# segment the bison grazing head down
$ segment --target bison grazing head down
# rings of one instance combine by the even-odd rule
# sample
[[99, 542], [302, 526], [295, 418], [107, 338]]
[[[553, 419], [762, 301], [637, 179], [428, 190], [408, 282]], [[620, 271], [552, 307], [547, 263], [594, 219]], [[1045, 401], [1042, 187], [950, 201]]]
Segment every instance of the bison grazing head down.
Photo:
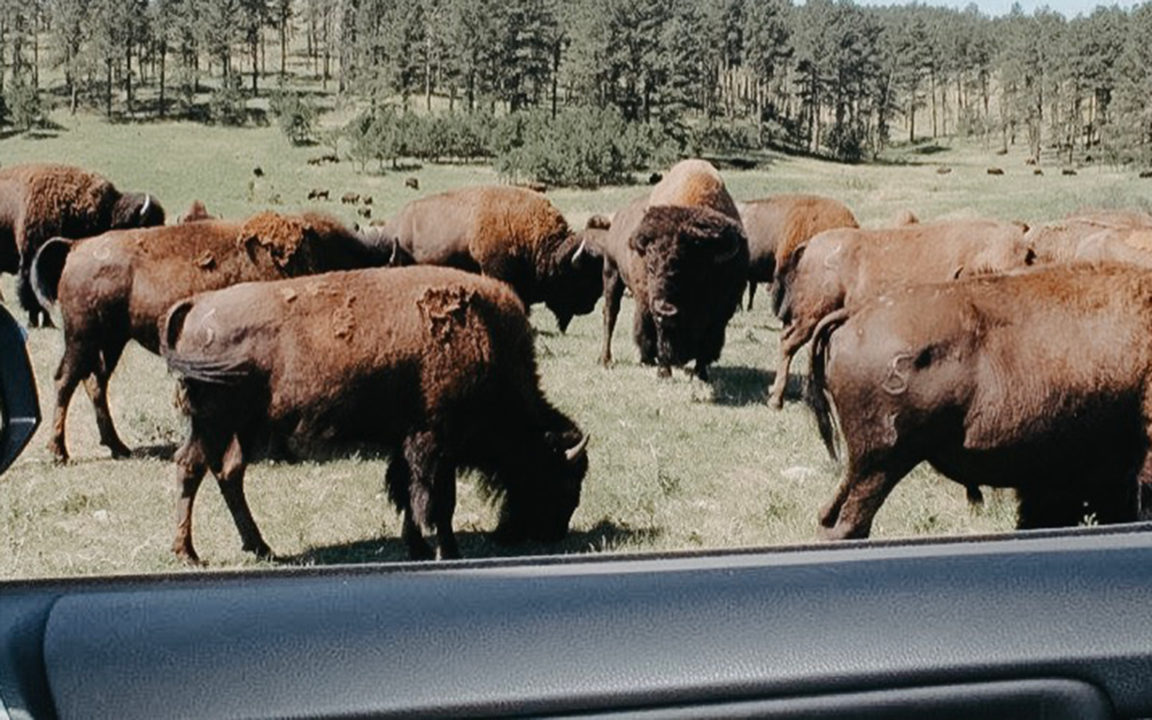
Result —
[[589, 437], [573, 430], [545, 432], [545, 448], [537, 450], [537, 457], [525, 457], [523, 471], [504, 472], [498, 481], [505, 485], [502, 505], [499, 512], [499, 523], [493, 535], [495, 540], [502, 543], [512, 543], [526, 541], [557, 542], [566, 536], [571, 518], [579, 503], [583, 479], [588, 467], [586, 448]]
[[697, 374], [702, 376], [707, 364], [718, 358], [723, 344], [725, 327], [738, 305], [748, 268], [748, 250], [746, 237], [740, 224], [722, 213], [702, 207], [652, 206], [629, 240], [629, 247], [643, 263], [644, 282], [636, 297], [641, 315], [637, 327], [637, 340], [641, 348], [642, 361], [656, 361], [665, 375], [671, 366], [697, 359]]
[[566, 238], [556, 250], [554, 262], [545, 291], [545, 305], [555, 316], [561, 333], [565, 332], [573, 316], [591, 313], [603, 291], [603, 257], [598, 245], [588, 242], [585, 231]]
[[110, 229], [125, 229], [163, 225], [165, 221], [165, 213], [162, 207], [150, 194], [128, 193], [123, 195], [113, 204], [111, 216]]

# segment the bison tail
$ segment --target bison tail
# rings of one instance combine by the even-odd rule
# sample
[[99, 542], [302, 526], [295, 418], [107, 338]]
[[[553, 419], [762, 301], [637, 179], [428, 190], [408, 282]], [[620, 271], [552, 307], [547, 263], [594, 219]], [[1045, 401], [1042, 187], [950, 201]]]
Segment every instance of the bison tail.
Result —
[[835, 440], [835, 422], [828, 392], [826, 388], [826, 365], [830, 339], [833, 332], [847, 321], [849, 316], [846, 309], [842, 308], [825, 316], [817, 325], [814, 331], [811, 352], [810, 379], [807, 390], [807, 401], [815, 416], [820, 435], [830, 456], [834, 460], [838, 459]]
[[251, 375], [251, 367], [247, 362], [230, 358], [206, 358], [180, 353], [175, 349], [181, 335], [186, 318], [194, 306], [194, 301], [189, 298], [176, 304], [166, 313], [161, 326], [161, 354], [165, 359], [170, 370], [181, 376], [185, 380], [191, 380], [220, 385], [234, 385], [239, 384]]
[[33, 293], [40, 304], [45, 309], [52, 308], [57, 301], [59, 284], [67, 257], [76, 241], [60, 237], [54, 237], [45, 242], [37, 251], [32, 262], [29, 278]]

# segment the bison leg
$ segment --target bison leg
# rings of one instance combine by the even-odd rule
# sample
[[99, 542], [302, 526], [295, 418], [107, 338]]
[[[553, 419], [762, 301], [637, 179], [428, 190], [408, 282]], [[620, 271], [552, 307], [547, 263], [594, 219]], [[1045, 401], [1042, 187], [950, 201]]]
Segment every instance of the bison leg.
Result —
[[753, 309], [753, 302], [757, 287], [758, 281], [751, 279], [748, 280], [747, 305], [747, 310], [750, 311]]
[[[408, 502], [404, 517], [403, 535], [412, 559], [450, 559], [459, 557], [459, 551], [452, 527], [456, 498], [456, 467], [445, 457], [442, 447], [431, 432], [423, 432], [410, 436], [404, 443], [404, 457], [409, 475]], [[436, 548], [434, 553], [428, 541], [429, 535], [436, 538]]]
[[608, 367], [612, 361], [611, 348], [611, 340], [617, 320], [624, 290], [624, 283], [618, 270], [614, 267], [610, 268], [610, 263], [606, 260], [603, 277], [604, 281], [603, 296], [605, 300], [603, 310], [603, 343], [600, 361], [603, 366]]
[[20, 265], [17, 277], [17, 294], [21, 307], [28, 312], [29, 322], [29, 328], [41, 327], [50, 328], [55, 326], [47, 312], [40, 304], [33, 291], [30, 280], [31, 266], [34, 257], [34, 253], [22, 253], [20, 260]]
[[785, 327], [780, 339], [779, 357], [775, 377], [769, 392], [768, 403], [776, 409], [781, 409], [783, 405], [783, 398], [787, 383], [790, 366], [792, 358], [799, 349], [810, 340], [815, 324], [806, 322], [799, 317]]
[[56, 394], [52, 433], [48, 443], [48, 450], [58, 462], [66, 462], [69, 458], [65, 441], [65, 428], [69, 404], [77, 386], [91, 371], [91, 355], [82, 350], [74, 350], [76, 346], [69, 342], [55, 374]]
[[1077, 526], [1086, 514], [1084, 498], [1069, 492], [1063, 488], [1053, 488], [1040, 483], [1035, 483], [1016, 489], [1019, 502], [1017, 528], [1022, 530], [1039, 528], [1072, 527]]
[[101, 443], [110, 449], [113, 458], [127, 458], [132, 452], [120, 439], [113, 423], [107, 400], [107, 391], [109, 379], [118, 362], [125, 344], [117, 343], [104, 349], [102, 362], [96, 363], [96, 368], [85, 380], [85, 388], [93, 406]]
[[246, 466], [243, 453], [243, 448], [238, 436], [234, 436], [224, 455], [221, 469], [217, 476], [217, 482], [241, 538], [243, 550], [253, 552], [259, 559], [270, 559], [274, 556], [262, 537], [249, 508], [244, 491], [244, 481]]
[[819, 519], [823, 537], [830, 540], [865, 538], [869, 536], [875, 515], [895, 485], [911, 468], [883, 468], [868, 472], [862, 471], [858, 463], [850, 460], [847, 472], [832, 501], [822, 509]]
[[412, 477], [410, 468], [403, 452], [396, 452], [390, 462], [386, 471], [385, 480], [390, 497], [402, 514], [402, 537], [408, 549], [410, 558], [414, 560], [429, 560], [434, 558], [434, 552], [425, 539], [414, 521], [411, 507], [412, 487]]
[[[644, 365], [651, 365], [656, 364], [657, 352], [657, 334], [654, 320], [647, 308], [638, 304], [634, 311], [633, 336], [639, 350], [640, 362]], [[662, 367], [660, 371], [660, 377], [670, 376], [670, 368]]]
[[177, 531], [172, 547], [174, 553], [186, 563], [194, 565], [202, 564], [194, 549], [192, 539], [192, 513], [195, 497], [208, 467], [207, 457], [203, 446], [193, 431], [193, 435], [177, 452], [174, 457], [177, 468], [176, 478], [178, 491], [180, 495], [177, 506]]

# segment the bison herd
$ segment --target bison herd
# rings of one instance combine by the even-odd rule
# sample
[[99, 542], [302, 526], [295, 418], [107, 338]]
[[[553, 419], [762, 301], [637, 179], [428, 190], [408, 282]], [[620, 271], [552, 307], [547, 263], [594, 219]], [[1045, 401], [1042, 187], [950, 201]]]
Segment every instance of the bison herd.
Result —
[[192, 505], [205, 474], [214, 474], [247, 551], [270, 556], [242, 489], [246, 465], [268, 452], [296, 455], [351, 444], [385, 451], [387, 495], [403, 515], [403, 538], [412, 558], [459, 557], [452, 526], [458, 468], [475, 468], [500, 506], [497, 539], [552, 541], [565, 535], [588, 467], [588, 435], [543, 396], [526, 309], [543, 302], [562, 330], [604, 298], [601, 364], [611, 365], [613, 332], [625, 291], [635, 299], [632, 335], [642, 361], [663, 376], [686, 364], [703, 381], [722, 354], [727, 324], [746, 296], [750, 311], [757, 284], [769, 284], [773, 309], [782, 322], [779, 362], [766, 402], [781, 407], [792, 356], [812, 342], [808, 400], [829, 453], [845, 455], [844, 480], [817, 520], [828, 538], [866, 538], [878, 509], [897, 482], [924, 460], [979, 498], [979, 485], [1015, 488], [1020, 528], [1074, 525], [1090, 514], [1103, 524], [1140, 518], [1152, 472], [1152, 216], [1130, 210], [1087, 214], [1032, 227], [989, 219], [921, 223], [909, 211], [888, 228], [861, 229], [850, 209], [832, 198], [794, 194], [736, 203], [715, 167], [689, 159], [652, 178], [651, 190], [611, 216], [595, 216], [576, 230], [541, 193], [511, 185], [467, 188], [416, 199], [385, 222], [355, 232], [328, 215], [263, 212], [242, 220], [216, 219], [198, 202], [172, 226], [152, 195], [123, 193], [98, 174], [62, 165], [26, 165], [0, 170], [0, 269], [18, 275], [18, 297], [33, 327], [58, 318], [64, 334], [49, 449], [64, 462], [67, 405], [82, 382], [93, 404], [101, 442], [118, 458], [130, 452], [116, 432], [108, 406], [108, 380], [130, 339], [162, 357], [179, 379], [179, 403], [191, 430], [175, 456], [180, 497], [174, 550], [184, 561], [199, 562], [192, 540]]

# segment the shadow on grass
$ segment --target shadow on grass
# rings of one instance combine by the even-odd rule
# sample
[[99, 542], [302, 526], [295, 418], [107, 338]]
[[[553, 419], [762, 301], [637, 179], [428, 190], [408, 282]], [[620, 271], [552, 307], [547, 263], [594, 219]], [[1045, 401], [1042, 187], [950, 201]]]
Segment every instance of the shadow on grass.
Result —
[[[754, 405], [765, 405], [768, 392], [775, 378], [775, 372], [747, 366], [709, 367], [709, 378], [713, 391], [713, 404], [736, 407]], [[790, 375], [785, 388], [784, 399], [789, 402], [803, 400], [804, 379], [796, 375]]]
[[[455, 533], [463, 558], [530, 556], [574, 554], [608, 550], [631, 543], [650, 543], [662, 535], [658, 528], [629, 528], [607, 520], [603, 520], [588, 531], [572, 531], [560, 542], [550, 544], [530, 542], [502, 546], [490, 539], [488, 531], [464, 531]], [[396, 536], [311, 548], [295, 555], [276, 557], [276, 563], [282, 565], [306, 565], [357, 564], [408, 560], [408, 551], [402, 539]]]
[[142, 458], [150, 458], [164, 460], [171, 460], [180, 444], [173, 442], [141, 446], [132, 449], [131, 458], [137, 459]]

